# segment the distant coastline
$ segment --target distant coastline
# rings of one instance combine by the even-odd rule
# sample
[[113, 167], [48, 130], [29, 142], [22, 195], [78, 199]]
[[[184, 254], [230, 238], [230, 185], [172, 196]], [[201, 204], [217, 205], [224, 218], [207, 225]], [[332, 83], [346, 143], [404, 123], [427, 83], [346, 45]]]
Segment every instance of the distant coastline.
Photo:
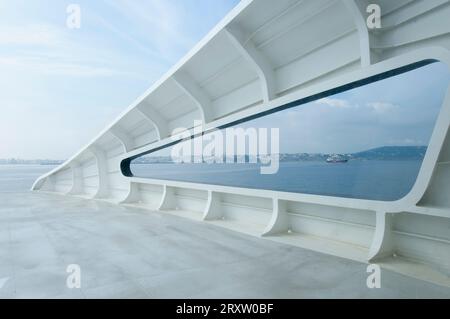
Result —
[[[349, 160], [422, 160], [425, 155], [428, 146], [384, 146], [364, 151], [348, 154], [336, 154], [344, 157]], [[280, 162], [316, 161], [324, 161], [335, 153], [280, 153]], [[61, 165], [65, 160], [41, 159], [36, 159], [28, 160], [12, 158], [10, 159], [0, 159], [0, 165]], [[147, 155], [134, 160], [132, 164], [152, 164], [157, 163], [161, 164], [166, 163], [173, 163], [172, 157], [166, 156], [155, 156]], [[235, 156], [234, 161], [242, 157], [244, 157], [246, 162], [248, 162], [250, 156]]]
[[59, 165], [63, 163], [65, 161], [61, 160], [40, 159], [27, 160], [19, 159], [11, 158], [13, 159], [0, 159], [0, 165]]
[[[347, 154], [343, 153], [339, 154], [329, 153], [280, 153], [279, 156], [280, 162], [294, 162], [317, 161], [325, 161], [329, 156], [338, 155], [348, 160], [422, 160], [424, 157], [428, 146], [384, 146], [364, 151]], [[132, 164], [166, 164], [174, 163], [173, 159], [169, 156], [153, 156], [150, 154], [133, 160]], [[236, 156], [227, 162], [238, 162], [238, 160], [249, 162], [250, 156], [246, 155], [244, 156]], [[226, 162], [227, 158], [223, 158], [223, 161]]]

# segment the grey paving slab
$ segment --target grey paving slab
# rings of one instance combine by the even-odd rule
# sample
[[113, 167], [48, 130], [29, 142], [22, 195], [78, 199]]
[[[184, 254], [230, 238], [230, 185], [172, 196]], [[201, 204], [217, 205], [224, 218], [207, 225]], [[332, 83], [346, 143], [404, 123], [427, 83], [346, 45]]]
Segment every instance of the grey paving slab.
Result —
[[[6, 280], [0, 290], [0, 298], [450, 298], [450, 289], [412, 278], [387, 270], [382, 270], [382, 288], [369, 290], [366, 285], [366, 265], [356, 262], [233, 232], [207, 223], [198, 222], [162, 213], [115, 205], [104, 202], [28, 192], [25, 188], [14, 191], [0, 192], [0, 282]], [[78, 264], [81, 268], [81, 289], [69, 289], [66, 284], [69, 264]]]

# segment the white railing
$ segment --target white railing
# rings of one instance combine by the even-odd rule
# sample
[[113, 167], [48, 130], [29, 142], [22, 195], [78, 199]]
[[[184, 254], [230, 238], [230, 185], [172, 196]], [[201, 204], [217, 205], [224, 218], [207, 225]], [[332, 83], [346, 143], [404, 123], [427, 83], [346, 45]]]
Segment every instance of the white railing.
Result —
[[[366, 262], [377, 260], [385, 266], [442, 284], [450, 284], [448, 278], [430, 269], [450, 274], [450, 200], [448, 196], [450, 189], [450, 96], [444, 102], [416, 183], [408, 196], [394, 202], [361, 200], [171, 181], [125, 177], [120, 170], [120, 163], [126, 159], [164, 146], [171, 142], [169, 134], [172, 129], [202, 118], [205, 122], [205, 130], [226, 125], [323, 92], [427, 59], [438, 60], [450, 66], [450, 28], [448, 23], [429, 25], [429, 19], [448, 16], [450, 6], [443, 2], [422, 2], [391, 10], [388, 21], [403, 21], [369, 34], [361, 29], [361, 18], [353, 1], [312, 1], [280, 9], [278, 1], [243, 1], [186, 56], [159, 81], [140, 97], [115, 121], [64, 164], [38, 179], [32, 189], [37, 190], [103, 200], [140, 207], [203, 221], [249, 234], [331, 254]], [[172, 114], [174, 98], [188, 101], [178, 114]], [[261, 12], [271, 5], [274, 16], [261, 21]], [[313, 19], [321, 19], [323, 28], [308, 30], [309, 25], [315, 25]], [[242, 23], [244, 18], [253, 23], [255, 30], [245, 29]], [[282, 51], [282, 43], [298, 44]], [[268, 35], [267, 30], [277, 29], [277, 34]], [[221, 88], [213, 85], [222, 77]], [[330, 20], [330, 14], [342, 18]], [[393, 19], [398, 14], [401, 20]]]

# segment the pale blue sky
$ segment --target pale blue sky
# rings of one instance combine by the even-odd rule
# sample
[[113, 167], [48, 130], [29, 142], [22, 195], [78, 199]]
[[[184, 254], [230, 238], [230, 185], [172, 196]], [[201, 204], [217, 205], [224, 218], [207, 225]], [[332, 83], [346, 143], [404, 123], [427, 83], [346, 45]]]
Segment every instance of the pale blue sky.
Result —
[[[52, 0], [0, 0], [0, 158], [43, 158], [66, 159], [87, 143], [175, 63], [237, 4], [238, 0], [93, 0], [74, 1]], [[410, 73], [341, 94], [246, 124], [258, 127], [281, 127], [281, 152], [352, 152], [384, 145], [426, 145], [450, 80], [448, 69], [442, 64], [434, 64]], [[68, 29], [66, 8], [73, 1], [81, 6], [81, 29]]]
[[[0, 103], [1, 107], [0, 126], [0, 158], [67, 158], [88, 142], [185, 54], [240, 1], [234, 0], [80, 0], [73, 1], [54, 0], [0, 0]], [[66, 8], [72, 2], [81, 6], [81, 29], [66, 28]]]

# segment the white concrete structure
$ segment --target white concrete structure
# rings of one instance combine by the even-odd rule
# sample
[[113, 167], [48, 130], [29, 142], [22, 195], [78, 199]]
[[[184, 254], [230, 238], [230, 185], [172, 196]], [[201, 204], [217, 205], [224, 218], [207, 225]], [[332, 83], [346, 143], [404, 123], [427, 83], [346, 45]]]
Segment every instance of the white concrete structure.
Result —
[[57, 169], [39, 178], [32, 187], [36, 190], [99, 199], [161, 211], [199, 220], [273, 240], [364, 262], [375, 261], [385, 267], [445, 285], [450, 285], [450, 94], [444, 102], [416, 183], [408, 196], [394, 202], [351, 199], [170, 181], [143, 179], [125, 176], [120, 168], [123, 161], [172, 142], [169, 132], [178, 127], [190, 127], [195, 120], [203, 120], [206, 130], [226, 125], [250, 116], [385, 72], [430, 59], [438, 60], [450, 66], [450, 4], [448, 0], [378, 0], [369, 2], [380, 4], [382, 11], [382, 28], [368, 31], [365, 23], [368, 0], [244, 0], [185, 57], [129, 107], [90, 143]]

